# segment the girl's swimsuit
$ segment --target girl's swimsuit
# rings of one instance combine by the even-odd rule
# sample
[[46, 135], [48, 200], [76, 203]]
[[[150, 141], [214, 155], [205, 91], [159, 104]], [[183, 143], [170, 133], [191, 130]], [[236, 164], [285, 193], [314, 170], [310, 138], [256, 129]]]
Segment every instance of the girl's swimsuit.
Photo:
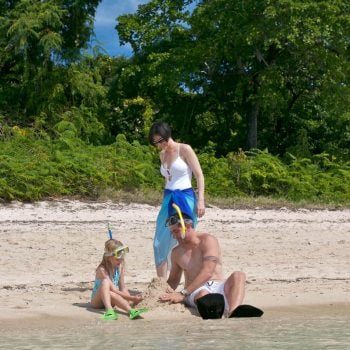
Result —
[[[119, 281], [120, 277], [119, 269], [117, 268], [116, 267], [114, 274], [114, 275], [112, 279], [114, 285], [118, 288]], [[95, 279], [95, 283], [92, 292], [91, 299], [93, 299], [97, 291], [101, 284], [101, 279]]]
[[165, 226], [165, 222], [169, 215], [169, 204], [171, 204], [174, 195], [181, 196], [183, 201], [186, 201], [188, 209], [190, 208], [193, 220], [193, 226], [195, 227], [197, 223], [196, 204], [196, 197], [192, 187], [192, 170], [184, 160], [180, 156], [180, 148], [179, 146], [177, 157], [169, 168], [161, 164], [160, 171], [162, 175], [166, 178], [166, 182], [163, 200], [159, 213], [157, 217], [156, 228], [153, 244], [155, 261], [156, 267], [167, 261], [167, 260], [172, 249], [176, 246], [177, 242], [173, 237], [168, 227]]

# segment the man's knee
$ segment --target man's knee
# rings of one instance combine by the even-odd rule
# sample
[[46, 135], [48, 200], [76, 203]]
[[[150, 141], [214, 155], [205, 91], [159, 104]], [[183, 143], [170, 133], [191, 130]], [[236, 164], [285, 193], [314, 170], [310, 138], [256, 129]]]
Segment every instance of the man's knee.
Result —
[[246, 274], [244, 272], [240, 271], [236, 271], [232, 273], [229, 278], [232, 283], [235, 284], [241, 284], [246, 282]]

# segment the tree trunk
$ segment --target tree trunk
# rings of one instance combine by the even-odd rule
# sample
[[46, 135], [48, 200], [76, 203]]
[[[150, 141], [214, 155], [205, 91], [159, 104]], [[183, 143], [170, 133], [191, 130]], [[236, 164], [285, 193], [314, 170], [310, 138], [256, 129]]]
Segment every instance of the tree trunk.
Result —
[[259, 104], [260, 103], [256, 102], [252, 105], [250, 112], [248, 116], [248, 120], [247, 141], [247, 146], [248, 150], [252, 149], [253, 148], [257, 148], [257, 129], [259, 110]]

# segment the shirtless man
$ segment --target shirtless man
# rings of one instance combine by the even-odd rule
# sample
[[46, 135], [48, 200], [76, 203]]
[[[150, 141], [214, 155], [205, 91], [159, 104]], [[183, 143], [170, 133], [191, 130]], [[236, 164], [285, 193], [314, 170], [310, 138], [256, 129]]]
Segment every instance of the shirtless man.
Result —
[[[163, 301], [174, 303], [179, 303], [183, 302], [188, 306], [197, 308], [197, 301], [206, 295], [214, 293], [223, 295], [225, 303], [225, 313], [227, 317], [243, 317], [245, 316], [232, 316], [235, 309], [241, 305], [243, 301], [245, 293], [245, 284], [246, 278], [245, 273], [238, 271], [234, 272], [225, 280], [222, 271], [222, 263], [221, 250], [217, 239], [212, 235], [205, 233], [197, 233], [192, 226], [192, 220], [185, 214], [183, 214], [186, 231], [184, 239], [181, 237], [182, 229], [180, 220], [178, 214], [174, 214], [167, 219], [167, 224], [172, 234], [177, 240], [179, 244], [173, 250], [171, 256], [171, 270], [167, 282], [171, 288], [159, 298]], [[185, 279], [185, 288], [179, 292], [175, 291], [180, 282], [183, 271]], [[250, 306], [244, 305], [257, 312], [245, 317], [262, 316], [262, 311]]]

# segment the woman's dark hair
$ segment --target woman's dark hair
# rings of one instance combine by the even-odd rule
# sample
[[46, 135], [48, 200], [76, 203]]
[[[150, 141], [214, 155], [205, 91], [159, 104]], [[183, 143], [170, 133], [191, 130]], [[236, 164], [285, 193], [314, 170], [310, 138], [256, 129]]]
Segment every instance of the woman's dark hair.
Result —
[[169, 125], [167, 123], [163, 122], [156, 122], [152, 124], [152, 125], [149, 132], [149, 136], [148, 138], [150, 143], [153, 144], [154, 139], [153, 139], [155, 135], [158, 135], [165, 140], [168, 141], [171, 136], [171, 129]]

